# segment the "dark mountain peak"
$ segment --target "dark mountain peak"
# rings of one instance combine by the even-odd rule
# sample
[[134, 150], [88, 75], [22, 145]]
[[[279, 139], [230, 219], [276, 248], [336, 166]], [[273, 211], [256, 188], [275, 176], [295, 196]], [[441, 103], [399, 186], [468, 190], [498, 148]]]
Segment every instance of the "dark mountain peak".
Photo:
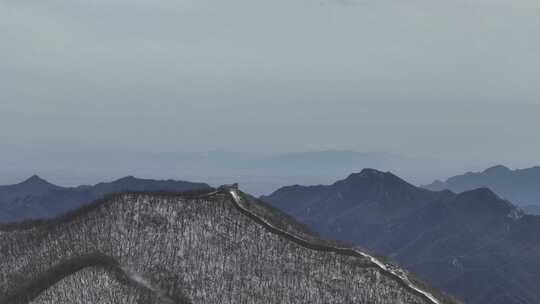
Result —
[[24, 184], [29, 184], [33, 185], [40, 184], [50, 184], [49, 182], [37, 175], [34, 175], [32, 176], [23, 182], [21, 183]]
[[400, 181], [404, 183], [406, 183], [406, 182], [393, 174], [389, 172], [383, 172], [375, 169], [367, 168], [362, 170], [362, 171], [358, 173], [354, 173], [348, 176], [345, 180], [346, 181], [353, 181], [357, 180], [366, 179], [373, 181]]
[[442, 194], [429, 191], [415, 186], [411, 184], [390, 172], [384, 172], [373, 169], [365, 169], [358, 173], [354, 173], [350, 175], [345, 179], [337, 182], [331, 187], [336, 194], [346, 200], [357, 203], [362, 202], [376, 202], [386, 204], [390, 206], [402, 205], [400, 206], [421, 204], [435, 199]]
[[391, 173], [387, 172], [385, 172], [370, 168], [364, 168], [360, 173], [356, 174], [351, 174], [353, 175], [357, 175], [367, 177], [382, 177]]
[[454, 202], [454, 206], [460, 207], [464, 210], [473, 214], [476, 212], [480, 212], [487, 215], [491, 214], [507, 215], [515, 209], [517, 208], [509, 202], [501, 198], [491, 190], [487, 188], [479, 188], [458, 194], [455, 198]]
[[47, 190], [55, 188], [59, 188], [59, 187], [55, 185], [50, 183], [37, 175], [34, 175], [17, 185], [20, 189], [22, 186], [22, 188], [30, 190]]
[[360, 174], [373, 174], [377, 175], [379, 174], [383, 174], [385, 173], [381, 171], [376, 169], [370, 168], [363, 168], [365, 169], [361, 170]]
[[127, 182], [132, 182], [142, 180], [140, 179], [135, 177], [130, 175], [131, 176], [126, 176], [118, 179], [112, 182], [112, 183]]
[[287, 212], [300, 218], [309, 218], [313, 216], [320, 218], [330, 218], [339, 216], [357, 214], [355, 221], [368, 213], [362, 211], [364, 207], [387, 215], [410, 211], [419, 206], [439, 198], [441, 194], [415, 187], [404, 180], [389, 172], [384, 172], [373, 169], [365, 169], [360, 172], [351, 174], [346, 178], [338, 181], [331, 185], [305, 186], [292, 186], [280, 188], [269, 196], [264, 196], [263, 199]]
[[[103, 190], [106, 191], [110, 191], [113, 189], [124, 191], [127, 191], [130, 186], [141, 184], [145, 184], [145, 182], [152, 182], [152, 180], [146, 180], [137, 178], [133, 176], [124, 176], [126, 177], [119, 178], [112, 181], [106, 182], [101, 182], [94, 185], [93, 186], [87, 185], [77, 187], [77, 189], [83, 190], [95, 191], [99, 191]], [[117, 189], [119, 187], [122, 189]]]
[[494, 166], [487, 169], [482, 173], [487, 174], [502, 174], [510, 172], [512, 171], [508, 167], [501, 165], [496, 165], [498, 166]]
[[159, 181], [155, 180], [138, 178], [130, 175], [131, 176], [127, 176], [108, 182], [102, 182], [95, 185], [94, 188], [98, 188], [107, 187], [105, 188], [114, 187], [123, 187], [126, 189], [122, 189], [127, 191], [129, 187], [141, 185], [145, 185], [165, 183], [168, 181]]
[[0, 196], [9, 201], [10, 200], [16, 197], [24, 196], [37, 195], [37, 196], [42, 195], [52, 190], [58, 190], [63, 188], [52, 184], [47, 181], [36, 175], [34, 175], [29, 178], [17, 184], [10, 185], [4, 186], [0, 186]]
[[390, 191], [401, 189], [408, 189], [409, 191], [416, 192], [420, 191], [423, 192], [423, 190], [416, 187], [406, 181], [395, 175], [390, 172], [384, 172], [373, 169], [368, 168], [363, 170], [359, 173], [354, 173], [348, 176], [345, 180], [340, 182], [343, 183], [353, 185], [364, 189], [365, 190], [371, 187], [376, 187], [380, 189], [384, 189]]
[[500, 199], [493, 191], [486, 187], [482, 187], [476, 189], [463, 192], [459, 194], [458, 193], [458, 197], [462, 198], [466, 198], [483, 199], [481, 200], [490, 199]]

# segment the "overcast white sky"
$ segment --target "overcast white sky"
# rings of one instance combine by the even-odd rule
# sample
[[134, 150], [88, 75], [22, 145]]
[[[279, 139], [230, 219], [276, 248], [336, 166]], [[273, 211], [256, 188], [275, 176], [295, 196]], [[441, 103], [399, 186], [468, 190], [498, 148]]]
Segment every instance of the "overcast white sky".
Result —
[[417, 157], [434, 157], [456, 161], [475, 160], [524, 166], [540, 163], [540, 17], [540, 1], [536, 0], [239, 0], [0, 0], [0, 139], [1, 145], [0, 166], [16, 169], [27, 160], [25, 155], [50, 155], [72, 150], [70, 157], [77, 158], [77, 151], [133, 153], [190, 151], [204, 151], [216, 149], [278, 152], [333, 149], [388, 152]]

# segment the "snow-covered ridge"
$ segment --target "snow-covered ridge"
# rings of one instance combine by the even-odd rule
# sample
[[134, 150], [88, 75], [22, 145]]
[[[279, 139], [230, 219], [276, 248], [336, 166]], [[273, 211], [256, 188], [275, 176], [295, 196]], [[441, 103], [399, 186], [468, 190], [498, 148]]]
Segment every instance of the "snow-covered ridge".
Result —
[[[71, 304], [78, 296], [82, 302], [139, 304], [132, 296], [124, 297], [135, 292], [135, 296], [151, 295], [157, 302], [142, 301], [154, 304], [185, 299], [188, 303], [297, 303], [300, 298], [305, 303], [403, 303], [418, 304], [435, 303], [419, 292], [414, 290], [389, 271], [385, 271], [367, 255], [362, 255], [317, 238], [291, 218], [232, 186], [226, 186], [210, 193], [176, 194], [142, 193], [127, 193], [118, 195], [62, 219], [17, 227], [0, 234], [0, 242], [6, 250], [0, 250], [0, 303], [21, 304]], [[127, 288], [117, 284], [116, 279], [91, 267], [81, 271], [63, 271], [59, 283], [49, 275], [53, 265], [60, 265], [96, 253], [107, 258], [105, 265], [113, 265], [131, 284]], [[36, 302], [4, 302], [1, 300], [20, 291], [21, 296], [27, 294], [25, 282], [39, 282], [45, 275], [47, 279]], [[101, 294], [110, 294], [104, 300], [99, 298]], [[80, 267], [86, 263], [76, 263]], [[228, 299], [223, 302], [223, 294]]]
[[[378, 259], [368, 254], [357, 249], [344, 247], [329, 247], [325, 250], [333, 250], [337, 252], [348, 252], [369, 259], [374, 266], [384, 273], [391, 276], [413, 292], [418, 294], [433, 304], [443, 304], [434, 295], [420, 288], [413, 284], [404, 272], [397, 268], [387, 265]], [[226, 186], [221, 188], [230, 194], [234, 203], [235, 203], [238, 208], [263, 222], [266, 225], [274, 230], [278, 231], [283, 234], [288, 235], [290, 239], [295, 240], [301, 243], [308, 243], [311, 241], [301, 238], [300, 236], [294, 235], [287, 231], [275, 226], [264, 218], [260, 217], [249, 210], [245, 205], [245, 203], [241, 195], [238, 191], [236, 187], [228, 187]], [[209, 194], [214, 196], [217, 192]]]

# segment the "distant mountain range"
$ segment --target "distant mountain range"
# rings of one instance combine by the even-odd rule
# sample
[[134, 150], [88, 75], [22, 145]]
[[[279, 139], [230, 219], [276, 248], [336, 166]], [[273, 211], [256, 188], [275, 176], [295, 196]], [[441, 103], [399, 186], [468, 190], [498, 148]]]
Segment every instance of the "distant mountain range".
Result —
[[449, 178], [445, 182], [437, 181], [429, 185], [424, 186], [424, 188], [435, 191], [447, 189], [456, 192], [461, 192], [483, 187], [489, 188], [500, 196], [511, 201], [516, 205], [525, 207], [524, 209], [532, 211], [540, 209], [540, 167], [535, 167], [524, 169], [512, 170], [504, 166], [500, 165], [489, 168], [482, 172], [470, 172]]
[[291, 186], [282, 188], [262, 199], [300, 220], [327, 238], [349, 241], [363, 247], [389, 256], [431, 282], [437, 287], [457, 296], [467, 303], [480, 304], [488, 303], [497, 304], [540, 303], [540, 240], [540, 217], [528, 215], [487, 188], [476, 189], [457, 194], [448, 190], [432, 191], [414, 186], [394, 175], [370, 169], [366, 169], [331, 185], [323, 186]]
[[33, 176], [20, 184], [4, 186], [0, 186], [0, 223], [15, 222], [31, 219], [37, 219], [50, 218], [74, 209], [110, 194], [125, 192], [139, 192], [143, 191], [158, 192], [162, 191], [171, 192], [183, 192], [193, 190], [203, 190], [210, 189], [209, 185], [202, 183], [193, 183], [189, 182], [168, 180], [164, 181], [145, 179], [139, 179], [131, 176], [119, 179], [115, 181], [107, 183], [100, 183], [93, 186], [61, 187], [50, 183], [38, 176]]
[[[394, 153], [341, 150], [318, 150], [291, 152], [255, 152], [216, 150], [205, 152], [152, 152], [126, 153], [126, 151], [78, 151], [47, 154], [47, 160], [43, 161], [39, 152], [28, 149], [20, 152], [19, 160], [5, 163], [0, 178], [0, 185], [32, 175], [38, 167], [41, 174], [61, 184], [74, 185], [100, 182], [103, 176], [121, 176], [126, 175], [159, 177], [169, 176], [191, 181], [202, 181], [214, 186], [238, 181], [244, 190], [255, 195], [267, 195], [281, 186], [299, 183], [306, 184], [330, 183], [352, 171], [358, 171], [367, 167], [371, 167], [393, 172], [416, 184], [426, 184], [441, 176], [449, 176], [458, 170], [464, 171], [478, 163], [465, 163], [449, 160], [434, 159], [427, 157], [411, 157]], [[83, 163], [73, 159], [74, 155], [78, 159], [85, 159]]]

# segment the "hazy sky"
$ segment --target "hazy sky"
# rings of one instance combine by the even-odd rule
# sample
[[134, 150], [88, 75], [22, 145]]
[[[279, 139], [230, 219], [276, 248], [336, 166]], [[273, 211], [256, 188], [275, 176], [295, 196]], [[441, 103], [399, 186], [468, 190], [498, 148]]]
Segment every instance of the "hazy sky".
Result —
[[416, 157], [433, 157], [451, 160], [480, 160], [526, 166], [540, 163], [540, 1], [536, 0], [244, 0], [0, 0], [0, 139], [1, 145], [0, 166], [14, 171], [31, 157], [35, 165], [66, 152], [69, 158], [83, 157], [82, 151], [107, 158], [108, 153], [143, 153], [217, 150], [277, 152], [334, 149], [389, 152]]

